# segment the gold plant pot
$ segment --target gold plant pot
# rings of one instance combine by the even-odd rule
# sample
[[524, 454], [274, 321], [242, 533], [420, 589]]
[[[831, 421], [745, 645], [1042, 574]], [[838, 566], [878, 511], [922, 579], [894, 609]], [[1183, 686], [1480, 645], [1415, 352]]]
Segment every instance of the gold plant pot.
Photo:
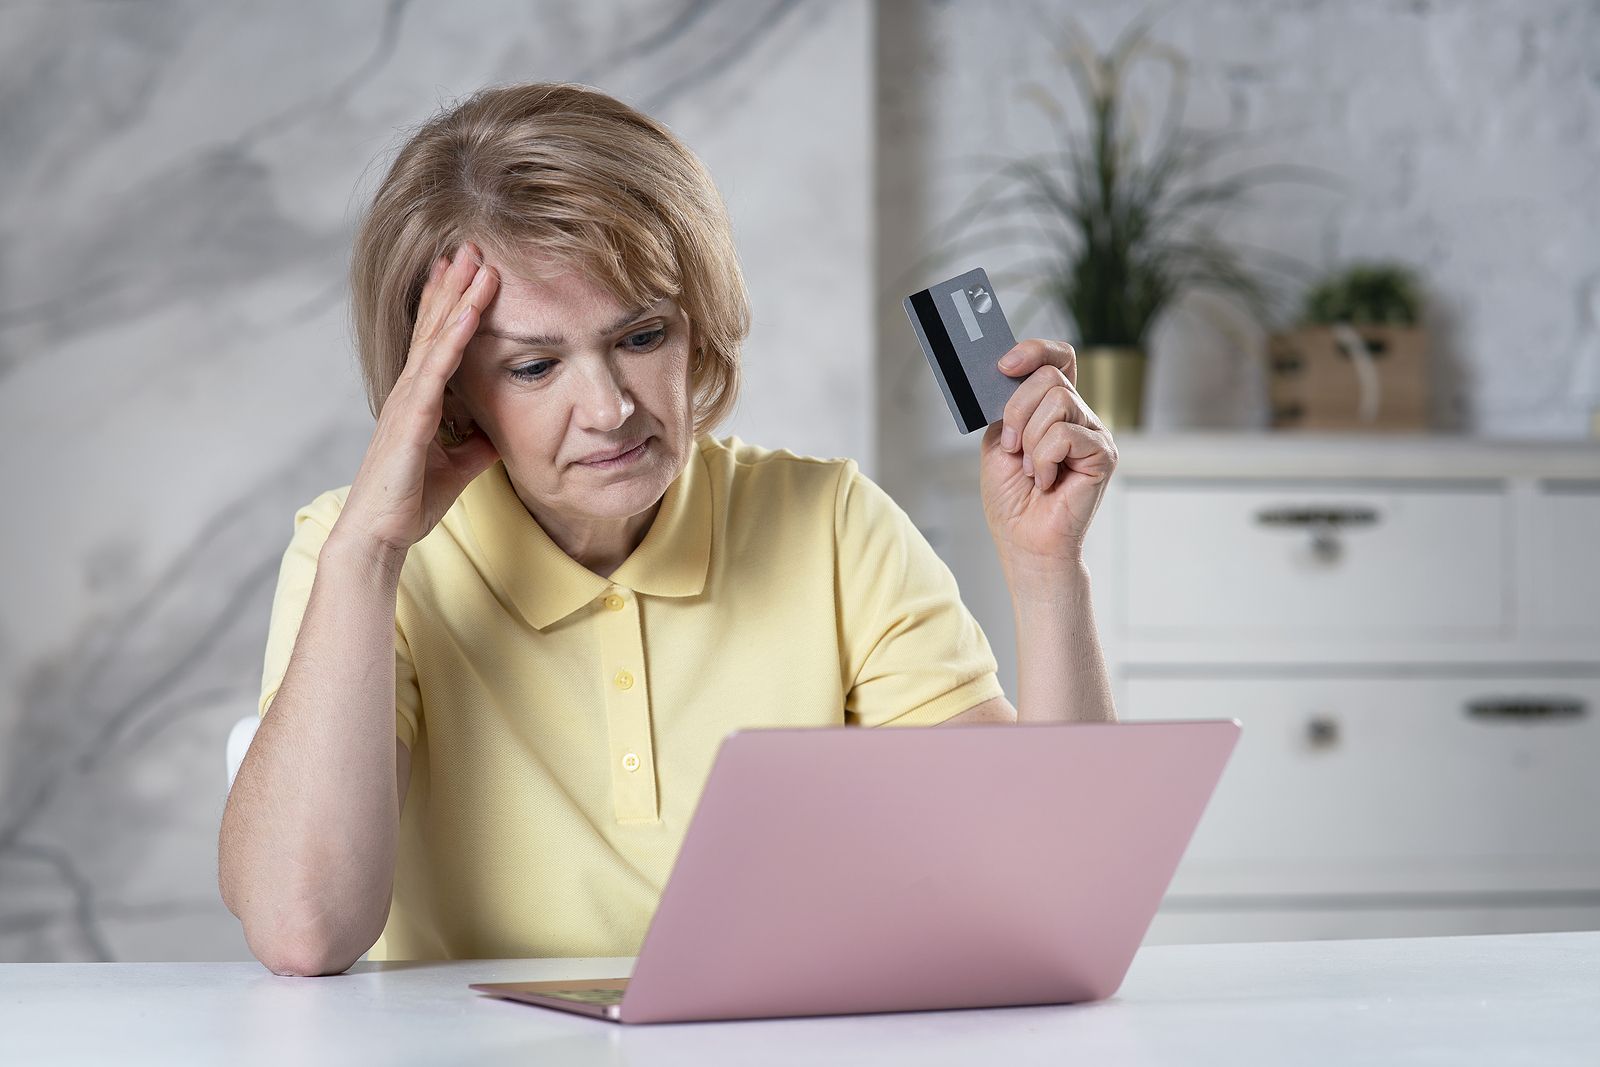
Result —
[[1077, 390], [1089, 407], [1111, 432], [1139, 429], [1142, 423], [1144, 386], [1147, 355], [1142, 349], [1134, 347], [1093, 346], [1077, 349]]

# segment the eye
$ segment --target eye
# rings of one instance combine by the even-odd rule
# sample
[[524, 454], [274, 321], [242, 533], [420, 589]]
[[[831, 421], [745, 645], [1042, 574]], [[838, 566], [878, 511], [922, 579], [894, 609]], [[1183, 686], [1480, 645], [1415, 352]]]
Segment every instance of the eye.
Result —
[[536, 380], [545, 376], [552, 361], [545, 360], [523, 366], [512, 368], [509, 373], [515, 378], [522, 380]]
[[[664, 326], [650, 330], [637, 332], [624, 338], [622, 346], [628, 351], [638, 353], [646, 352], [658, 347], [666, 335], [668, 329]], [[508, 370], [512, 377], [524, 381], [535, 381], [546, 377], [554, 361], [542, 360]]]
[[[664, 338], [667, 331], [665, 327], [655, 329], [634, 334], [625, 339], [631, 351], [640, 352], [647, 351], [655, 347]], [[643, 342], [638, 344], [632, 342]]]

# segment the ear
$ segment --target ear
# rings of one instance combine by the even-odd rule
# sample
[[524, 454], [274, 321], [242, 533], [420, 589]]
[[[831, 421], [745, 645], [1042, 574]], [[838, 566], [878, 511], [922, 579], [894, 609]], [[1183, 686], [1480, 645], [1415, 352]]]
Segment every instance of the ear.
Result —
[[461, 395], [452, 379], [446, 386], [442, 401], [442, 423], [447, 426], [453, 426], [458, 437], [465, 437], [477, 423], [471, 407]]

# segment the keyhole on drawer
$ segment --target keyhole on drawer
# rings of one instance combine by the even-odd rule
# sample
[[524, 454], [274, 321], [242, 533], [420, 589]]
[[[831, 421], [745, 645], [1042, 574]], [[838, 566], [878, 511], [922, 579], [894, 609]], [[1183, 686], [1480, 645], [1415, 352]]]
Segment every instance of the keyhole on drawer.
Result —
[[1312, 528], [1310, 545], [1313, 557], [1321, 563], [1330, 564], [1338, 562], [1342, 555], [1343, 544], [1332, 526], [1322, 525]]
[[1339, 743], [1340, 733], [1338, 721], [1330, 716], [1315, 716], [1308, 722], [1307, 739], [1311, 748], [1324, 749], [1334, 747]]

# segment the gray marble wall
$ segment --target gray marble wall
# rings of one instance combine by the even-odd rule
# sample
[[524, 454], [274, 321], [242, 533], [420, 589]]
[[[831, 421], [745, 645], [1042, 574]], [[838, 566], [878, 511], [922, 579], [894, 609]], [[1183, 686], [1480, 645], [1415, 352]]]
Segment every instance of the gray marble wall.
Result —
[[225, 794], [224, 739], [234, 720], [254, 713], [270, 596], [295, 509], [321, 491], [351, 481], [371, 431], [347, 336], [343, 277], [355, 215], [407, 128], [485, 83], [571, 79], [597, 85], [662, 118], [706, 160], [729, 205], [754, 301], [742, 404], [724, 432], [801, 451], [871, 460], [870, 10], [853, 2], [445, 2], [224, 4], [67, 2], [0, 5], [0, 412], [17, 446], [0, 451], [6, 502], [4, 599], [0, 611], [0, 960], [197, 959], [247, 956], [241, 935], [216, 894], [215, 839]]
[[[294, 508], [353, 475], [371, 430], [346, 337], [343, 275], [354, 215], [406, 128], [484, 83], [565, 78], [596, 84], [665, 119], [707, 160], [733, 215], [755, 307], [743, 403], [727, 430], [763, 444], [860, 459], [939, 541], [929, 457], [964, 448], [898, 307], [907, 273], [977, 178], [955, 164], [971, 151], [1036, 152], [1049, 131], [1015, 96], [1025, 78], [1065, 88], [1042, 31], [1064, 4], [830, 0], [232, 4], [0, 2], [0, 411], [16, 445], [0, 451], [6, 595], [0, 605], [0, 959], [227, 959], [247, 952], [215, 889], [215, 836], [224, 795], [223, 740], [234, 719], [253, 713], [271, 588]], [[1342, 198], [1280, 191], [1224, 231], [1316, 263], [1395, 254], [1425, 267], [1445, 363], [1440, 425], [1491, 435], [1581, 436], [1600, 397], [1600, 203], [1589, 188], [1600, 169], [1600, 15], [1589, 0], [1504, 4], [1491, 0], [1226, 0], [1167, 6], [1156, 36], [1191, 55], [1196, 124], [1236, 123], [1270, 136], [1264, 154], [1327, 165], [1351, 178]], [[1262, 394], [1251, 327], [1222, 307], [1189, 301], [1158, 332], [1150, 402], [1154, 428], [1259, 425]], [[1133, 12], [1118, 0], [1080, 0], [1069, 8], [1105, 43]], [[1046, 314], [1015, 322], [1019, 335], [1068, 336], [1059, 320]], [[1020, 244], [975, 257], [993, 270], [1027, 258]]]

